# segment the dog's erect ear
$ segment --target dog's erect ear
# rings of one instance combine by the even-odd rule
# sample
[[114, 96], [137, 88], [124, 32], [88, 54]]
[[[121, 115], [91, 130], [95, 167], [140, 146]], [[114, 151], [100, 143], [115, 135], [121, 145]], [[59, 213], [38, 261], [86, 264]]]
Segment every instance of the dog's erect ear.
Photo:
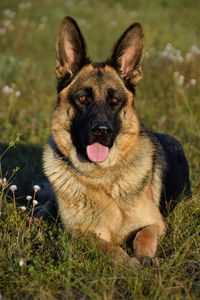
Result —
[[119, 72], [120, 76], [127, 80], [134, 86], [136, 85], [138, 81], [142, 78], [141, 64], [143, 56], [143, 46], [144, 48], [143, 31], [142, 26], [138, 23], [134, 23], [125, 31], [116, 44], [113, 49], [109, 62], [115, 69]]
[[62, 22], [58, 33], [56, 45], [57, 58], [56, 69], [56, 75], [57, 79], [60, 79], [67, 75], [70, 77], [77, 73], [83, 65], [89, 62], [86, 52], [86, 45], [84, 39], [78, 26], [76, 22], [70, 17], [65, 17]]

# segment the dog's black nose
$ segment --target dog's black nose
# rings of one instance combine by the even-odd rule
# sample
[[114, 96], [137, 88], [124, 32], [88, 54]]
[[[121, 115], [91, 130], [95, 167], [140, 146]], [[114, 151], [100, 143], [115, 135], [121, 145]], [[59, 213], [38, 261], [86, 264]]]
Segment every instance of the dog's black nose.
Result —
[[94, 121], [91, 126], [91, 129], [93, 133], [95, 136], [99, 136], [103, 137], [104, 136], [108, 136], [113, 132], [113, 128], [111, 123], [107, 121], [107, 122], [98, 121]]

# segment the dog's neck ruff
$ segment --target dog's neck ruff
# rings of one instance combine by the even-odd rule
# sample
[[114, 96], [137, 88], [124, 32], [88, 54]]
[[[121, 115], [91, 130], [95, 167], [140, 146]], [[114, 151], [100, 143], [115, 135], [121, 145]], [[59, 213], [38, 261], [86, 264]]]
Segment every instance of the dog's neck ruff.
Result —
[[59, 149], [57, 145], [54, 140], [50, 140], [49, 143], [50, 146], [54, 152], [54, 154], [62, 160], [69, 168], [75, 172], [80, 175], [84, 175], [84, 173], [77, 169], [69, 158], [70, 157], [65, 156]]
[[95, 179], [101, 178], [101, 176], [90, 176], [86, 173], [81, 171], [77, 168], [75, 167], [73, 163], [70, 159], [70, 158], [66, 156], [62, 153], [53, 139], [52, 138], [49, 142], [49, 145], [53, 151], [55, 156], [65, 163], [69, 169], [75, 173], [76, 173], [76, 175], [88, 177], [93, 179], [97, 178]]

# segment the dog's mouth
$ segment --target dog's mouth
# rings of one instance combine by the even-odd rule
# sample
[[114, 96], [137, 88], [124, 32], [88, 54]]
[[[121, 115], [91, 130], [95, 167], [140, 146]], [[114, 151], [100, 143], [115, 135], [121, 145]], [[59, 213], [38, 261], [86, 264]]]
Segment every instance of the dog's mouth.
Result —
[[108, 158], [109, 152], [109, 147], [104, 145], [97, 142], [96, 142], [92, 144], [91, 144], [86, 147], [86, 152], [88, 157], [92, 162], [99, 163], [104, 161]]

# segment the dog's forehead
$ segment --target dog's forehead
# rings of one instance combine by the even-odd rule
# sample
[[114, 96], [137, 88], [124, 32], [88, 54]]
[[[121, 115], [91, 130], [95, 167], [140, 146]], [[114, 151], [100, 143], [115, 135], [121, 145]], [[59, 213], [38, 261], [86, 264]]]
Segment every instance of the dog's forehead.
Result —
[[91, 64], [84, 67], [79, 73], [76, 77], [74, 84], [75, 86], [79, 87], [90, 86], [95, 90], [106, 90], [109, 88], [113, 88], [117, 90], [126, 90], [126, 89], [123, 82], [117, 73], [111, 66], [104, 64], [98, 63], [94, 63], [96, 64]]

